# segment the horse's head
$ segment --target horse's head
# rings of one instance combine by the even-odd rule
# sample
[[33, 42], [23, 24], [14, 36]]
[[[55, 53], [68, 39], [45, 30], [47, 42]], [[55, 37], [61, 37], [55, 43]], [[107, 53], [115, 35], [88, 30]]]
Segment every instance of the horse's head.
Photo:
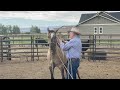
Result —
[[56, 32], [57, 34], [57, 29], [56, 31], [52, 30], [49, 30], [48, 28], [48, 36], [50, 47], [54, 54], [56, 51], [57, 39]]
[[54, 31], [55, 30], [49, 30], [49, 27], [48, 29], [48, 39], [52, 39], [54, 35], [55, 37], [56, 35], [56, 34], [58, 30]]
[[55, 41], [56, 37], [56, 34], [57, 32], [53, 30], [49, 30], [48, 28], [48, 39], [50, 39], [50, 41], [56, 43]]

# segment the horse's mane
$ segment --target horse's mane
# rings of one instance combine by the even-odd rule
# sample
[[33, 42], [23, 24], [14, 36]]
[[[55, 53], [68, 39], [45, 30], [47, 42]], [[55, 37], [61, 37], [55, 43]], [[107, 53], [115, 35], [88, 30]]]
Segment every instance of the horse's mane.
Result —
[[56, 49], [57, 51], [56, 47], [60, 48], [60, 46], [57, 41], [57, 37], [58, 38], [55, 34], [51, 40], [52, 44], [51, 42], [51, 49], [53, 53], [54, 56], [56, 53]]
[[51, 39], [51, 50], [53, 55], [55, 55], [56, 51], [56, 36], [52, 36], [54, 37]]

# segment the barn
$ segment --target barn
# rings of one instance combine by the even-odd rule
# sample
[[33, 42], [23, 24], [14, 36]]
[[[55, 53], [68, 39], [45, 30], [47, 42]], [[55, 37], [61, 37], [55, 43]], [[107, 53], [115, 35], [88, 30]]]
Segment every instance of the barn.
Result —
[[79, 27], [81, 34], [119, 34], [120, 32], [120, 12], [111, 12], [99, 11], [101, 12], [94, 13], [90, 13], [82, 14], [80, 18], [79, 22], [77, 26]]

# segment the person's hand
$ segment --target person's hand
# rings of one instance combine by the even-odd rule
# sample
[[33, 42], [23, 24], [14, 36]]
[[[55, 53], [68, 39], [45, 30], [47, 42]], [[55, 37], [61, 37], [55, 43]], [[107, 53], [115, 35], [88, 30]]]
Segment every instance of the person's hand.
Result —
[[59, 44], [62, 43], [62, 40], [58, 38], [57, 37], [57, 41]]
[[69, 41], [64, 41], [66, 43]]
[[65, 42], [63, 41], [65, 41], [61, 36], [57, 36], [57, 39], [59, 40], [57, 40], [59, 44], [63, 42], [64, 44]]

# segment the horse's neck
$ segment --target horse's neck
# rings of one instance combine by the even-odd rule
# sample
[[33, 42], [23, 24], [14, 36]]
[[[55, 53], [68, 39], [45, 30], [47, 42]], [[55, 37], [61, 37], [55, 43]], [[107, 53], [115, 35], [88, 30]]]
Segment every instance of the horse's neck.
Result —
[[56, 55], [57, 53], [60, 57], [64, 58], [65, 56], [65, 54], [63, 50], [58, 46], [56, 48]]
[[49, 44], [51, 40], [48, 38], [48, 42]]
[[64, 57], [64, 53], [62, 49], [58, 46], [54, 47], [56, 48], [56, 52], [53, 56], [51, 48], [49, 45], [49, 50], [51, 54], [52, 58], [54, 58], [58, 57], [59, 54], [60, 57]]

